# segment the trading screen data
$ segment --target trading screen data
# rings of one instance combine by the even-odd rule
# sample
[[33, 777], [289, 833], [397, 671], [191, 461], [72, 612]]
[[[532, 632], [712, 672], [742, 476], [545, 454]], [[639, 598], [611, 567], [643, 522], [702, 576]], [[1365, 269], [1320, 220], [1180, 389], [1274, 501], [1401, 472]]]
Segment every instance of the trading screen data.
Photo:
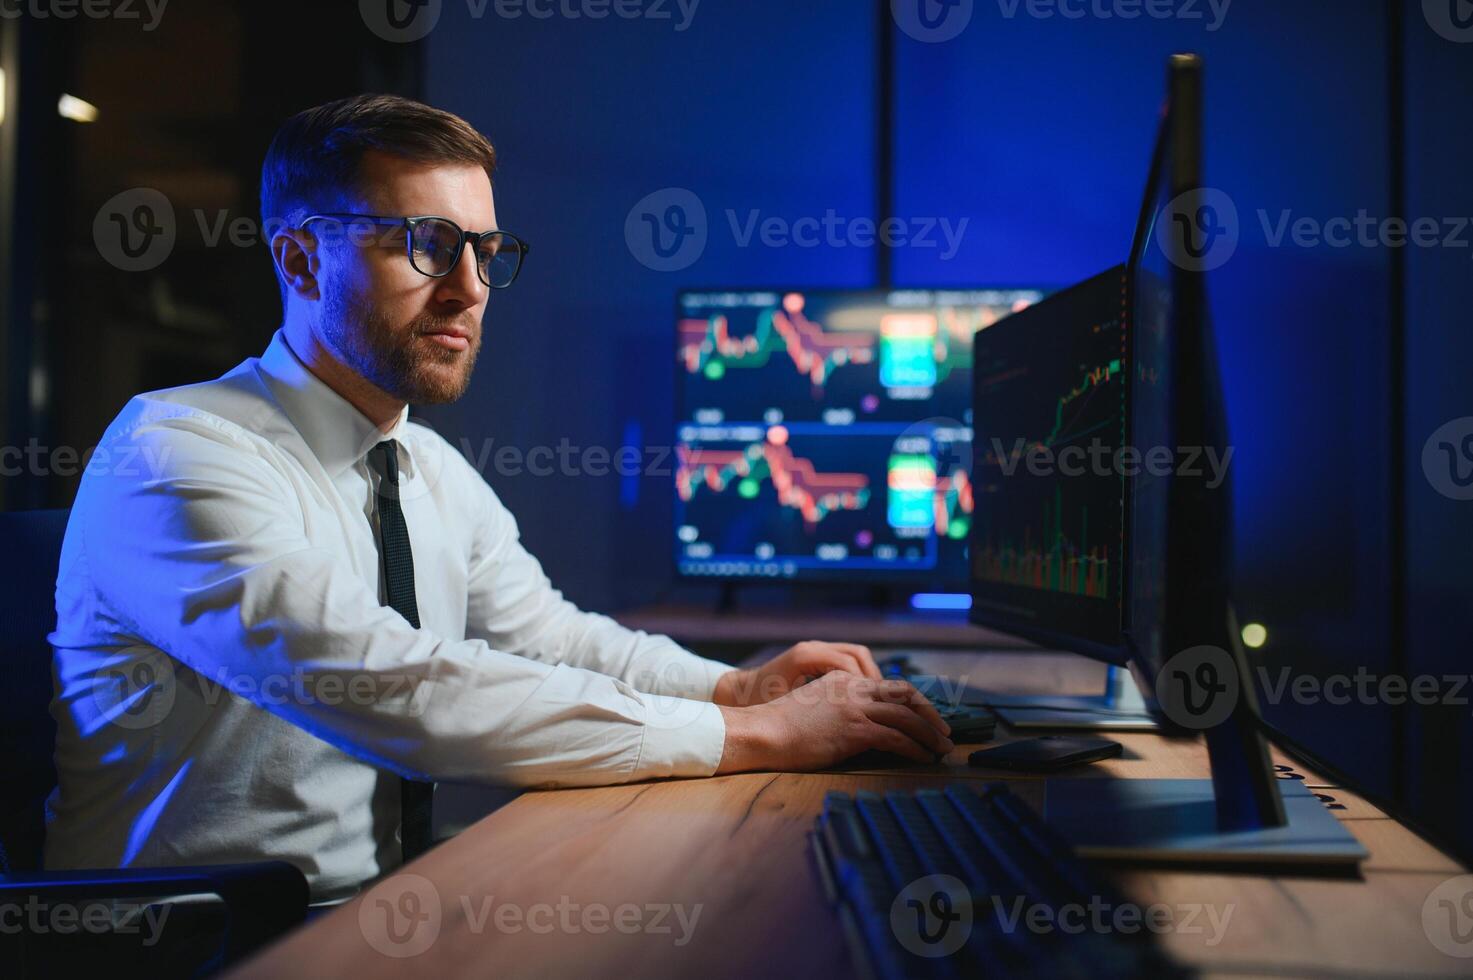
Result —
[[967, 581], [967, 543], [974, 503], [971, 481], [972, 336], [1043, 297], [1037, 289], [961, 290], [687, 292], [679, 295], [677, 332], [676, 551], [680, 573], [731, 578], [801, 578], [903, 580], [959, 587]]
[[1128, 364], [1123, 270], [1114, 270], [1053, 296], [1024, 313], [975, 337], [975, 467], [972, 581], [978, 608], [1058, 627], [1109, 644], [1119, 639], [1125, 478], [1116, 452], [1125, 445]]

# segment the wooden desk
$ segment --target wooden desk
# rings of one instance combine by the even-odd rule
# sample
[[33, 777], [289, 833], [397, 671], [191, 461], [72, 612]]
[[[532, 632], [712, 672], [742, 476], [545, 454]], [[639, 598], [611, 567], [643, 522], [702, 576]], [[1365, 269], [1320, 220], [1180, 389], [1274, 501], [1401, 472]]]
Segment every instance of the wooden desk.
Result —
[[[961, 746], [942, 763], [804, 774], [761, 773], [600, 788], [528, 792], [337, 910], [279, 942], [242, 967], [241, 977], [388, 977], [583, 976], [660, 977], [839, 976], [852, 974], [837, 918], [825, 902], [805, 841], [827, 790], [911, 788], [982, 777], [964, 763], [972, 746]], [[1276, 753], [1276, 761], [1342, 808], [1335, 811], [1370, 851], [1362, 881], [1137, 870], [1117, 875], [1123, 891], [1142, 906], [1164, 902], [1182, 928], [1161, 937], [1171, 954], [1211, 976], [1282, 975], [1323, 977], [1468, 976], [1473, 960], [1451, 958], [1434, 947], [1424, 929], [1422, 907], [1431, 889], [1465, 870], [1369, 803]], [[1020, 678], [1049, 676], [1059, 692], [1094, 689], [1101, 680], [1100, 666], [1066, 654], [946, 654], [919, 666], [982, 687], [1019, 687]], [[1117, 733], [1125, 757], [1098, 764], [1082, 778], [1204, 777], [1207, 759], [1200, 740]], [[402, 947], [385, 938], [386, 907], [409, 912], [417, 899], [426, 915]], [[669, 933], [621, 933], [611, 926], [623, 905], [624, 925], [654, 924], [655, 906], [684, 908], [689, 932], [672, 913], [663, 918]], [[1204, 911], [1187, 923], [1192, 907], [1228, 917], [1216, 943]], [[600, 907], [610, 911], [601, 933], [596, 917], [583, 926], [582, 913]], [[1027, 798], [1042, 788], [1036, 778], [1022, 777], [1016, 789]], [[523, 922], [496, 918], [503, 904], [531, 918]], [[412, 958], [390, 955], [423, 945]]]

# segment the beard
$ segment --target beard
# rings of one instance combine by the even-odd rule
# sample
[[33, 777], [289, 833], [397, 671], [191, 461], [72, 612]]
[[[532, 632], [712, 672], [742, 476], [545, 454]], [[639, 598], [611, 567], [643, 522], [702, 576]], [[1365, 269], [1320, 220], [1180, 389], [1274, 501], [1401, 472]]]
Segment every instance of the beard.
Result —
[[[423, 312], [404, 325], [396, 325], [357, 292], [348, 291], [325, 297], [323, 334], [346, 364], [372, 384], [396, 398], [412, 404], [442, 404], [458, 400], [468, 388], [481, 344], [480, 324], [468, 310], [446, 316]], [[427, 338], [427, 334], [441, 331], [456, 325], [469, 334], [469, 348], [464, 351], [450, 350]]]

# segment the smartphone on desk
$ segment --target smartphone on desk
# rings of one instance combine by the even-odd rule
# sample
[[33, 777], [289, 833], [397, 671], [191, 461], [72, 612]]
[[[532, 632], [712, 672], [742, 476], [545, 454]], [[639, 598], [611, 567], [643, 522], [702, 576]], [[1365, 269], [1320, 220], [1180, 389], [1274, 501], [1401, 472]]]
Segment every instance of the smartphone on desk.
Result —
[[1009, 743], [971, 753], [968, 764], [974, 767], [1002, 769], [1024, 772], [1053, 772], [1072, 766], [1122, 756], [1123, 748], [1120, 743], [1105, 739], [1064, 736], [1043, 736]]

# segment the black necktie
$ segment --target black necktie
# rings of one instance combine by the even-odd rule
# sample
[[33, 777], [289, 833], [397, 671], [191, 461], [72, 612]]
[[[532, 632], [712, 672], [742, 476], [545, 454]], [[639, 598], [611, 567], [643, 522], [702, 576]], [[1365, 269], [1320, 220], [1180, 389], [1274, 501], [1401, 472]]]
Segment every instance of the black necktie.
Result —
[[[381, 477], [376, 495], [376, 504], [387, 598], [386, 603], [418, 630], [420, 626], [415, 589], [413, 561], [407, 527], [399, 499], [399, 476], [396, 444], [392, 439], [379, 443], [372, 449], [370, 461]], [[429, 849], [431, 842], [431, 816], [433, 783], [401, 779], [401, 844], [405, 863]]]

